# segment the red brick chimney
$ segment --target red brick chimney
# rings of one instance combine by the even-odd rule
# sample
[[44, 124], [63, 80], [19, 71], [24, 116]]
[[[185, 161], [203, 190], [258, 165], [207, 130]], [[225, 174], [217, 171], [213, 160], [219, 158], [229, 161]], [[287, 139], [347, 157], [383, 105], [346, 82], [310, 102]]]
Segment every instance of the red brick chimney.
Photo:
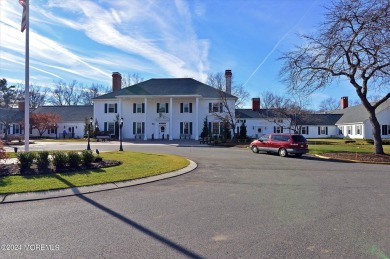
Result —
[[340, 98], [342, 99], [341, 100], [340, 105], [341, 109], [344, 109], [348, 107], [348, 97], [344, 96]]
[[18, 110], [21, 111], [25, 111], [25, 102], [23, 101], [19, 101], [18, 104]]
[[112, 75], [112, 90], [115, 91], [120, 90], [121, 88], [121, 83], [122, 77], [120, 73], [118, 72], [113, 72]]
[[231, 70], [225, 70], [225, 81], [226, 87], [225, 92], [229, 94], [231, 94], [231, 88], [232, 78], [232, 74]]
[[260, 98], [252, 98], [252, 110], [255, 111], [259, 111], [260, 109]]

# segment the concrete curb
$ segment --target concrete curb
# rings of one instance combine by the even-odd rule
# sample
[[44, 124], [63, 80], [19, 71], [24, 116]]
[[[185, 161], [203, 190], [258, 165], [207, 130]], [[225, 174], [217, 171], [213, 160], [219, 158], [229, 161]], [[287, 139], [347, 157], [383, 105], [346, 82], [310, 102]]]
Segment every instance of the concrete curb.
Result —
[[341, 159], [328, 157], [320, 155], [313, 155], [319, 158], [330, 160], [340, 161], [345, 162], [357, 163], [374, 164], [383, 164], [390, 165], [390, 163], [385, 162], [381, 162], [365, 161], [355, 160]]
[[182, 175], [192, 171], [197, 168], [197, 164], [194, 161], [187, 159], [190, 163], [187, 167], [174, 171], [158, 175], [143, 178], [120, 182], [111, 183], [88, 186], [68, 188], [66, 189], [53, 190], [33, 192], [22, 193], [14, 194], [0, 195], [0, 204], [20, 202], [40, 200], [71, 196], [104, 191], [111, 190], [144, 184], [148, 183], [162, 180]]

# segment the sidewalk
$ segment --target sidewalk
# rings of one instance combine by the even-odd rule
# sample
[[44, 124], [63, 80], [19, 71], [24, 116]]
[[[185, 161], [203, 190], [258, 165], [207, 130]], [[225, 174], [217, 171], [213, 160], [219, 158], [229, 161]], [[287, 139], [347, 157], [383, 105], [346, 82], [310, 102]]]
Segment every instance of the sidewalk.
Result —
[[185, 174], [194, 170], [198, 165], [194, 162], [189, 159], [190, 165], [182, 169], [154, 176], [127, 181], [111, 183], [96, 185], [63, 189], [55, 190], [44, 191], [23, 193], [15, 194], [0, 195], [0, 204], [7, 203], [11, 203], [18, 202], [39, 200], [48, 199], [78, 195], [116, 189], [128, 187], [143, 184], [162, 180], [174, 177]]

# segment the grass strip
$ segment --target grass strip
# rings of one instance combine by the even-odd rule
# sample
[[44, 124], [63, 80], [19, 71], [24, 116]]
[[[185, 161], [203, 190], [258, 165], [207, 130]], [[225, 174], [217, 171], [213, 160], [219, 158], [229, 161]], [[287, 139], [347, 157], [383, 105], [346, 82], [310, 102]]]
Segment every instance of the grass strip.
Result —
[[25, 192], [50, 190], [84, 186], [121, 181], [137, 179], [169, 172], [183, 168], [189, 165], [188, 160], [179, 156], [164, 154], [143, 153], [123, 151], [125, 152], [116, 151], [114, 152], [105, 152], [100, 154], [105, 160], [115, 160], [122, 161], [122, 165], [113, 167], [82, 171], [74, 173], [60, 173], [44, 175], [24, 176], [12, 176], [0, 177], [0, 194], [18, 193]]

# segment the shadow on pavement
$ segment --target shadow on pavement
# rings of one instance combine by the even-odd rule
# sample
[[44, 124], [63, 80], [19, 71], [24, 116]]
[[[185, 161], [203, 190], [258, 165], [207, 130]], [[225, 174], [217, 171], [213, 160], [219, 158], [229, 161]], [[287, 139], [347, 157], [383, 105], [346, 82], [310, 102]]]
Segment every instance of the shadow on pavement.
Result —
[[[76, 196], [95, 207], [99, 209], [116, 218], [132, 227], [141, 232], [151, 237], [165, 245], [187, 257], [192, 258], [203, 258], [203, 257], [178, 244], [177, 244], [165, 237], [153, 231], [122, 215], [112, 210], [93, 200], [87, 197], [82, 194], [76, 193]], [[77, 187], [73, 185], [73, 184], [59, 176], [57, 178], [61, 181], [66, 184], [70, 187]]]

